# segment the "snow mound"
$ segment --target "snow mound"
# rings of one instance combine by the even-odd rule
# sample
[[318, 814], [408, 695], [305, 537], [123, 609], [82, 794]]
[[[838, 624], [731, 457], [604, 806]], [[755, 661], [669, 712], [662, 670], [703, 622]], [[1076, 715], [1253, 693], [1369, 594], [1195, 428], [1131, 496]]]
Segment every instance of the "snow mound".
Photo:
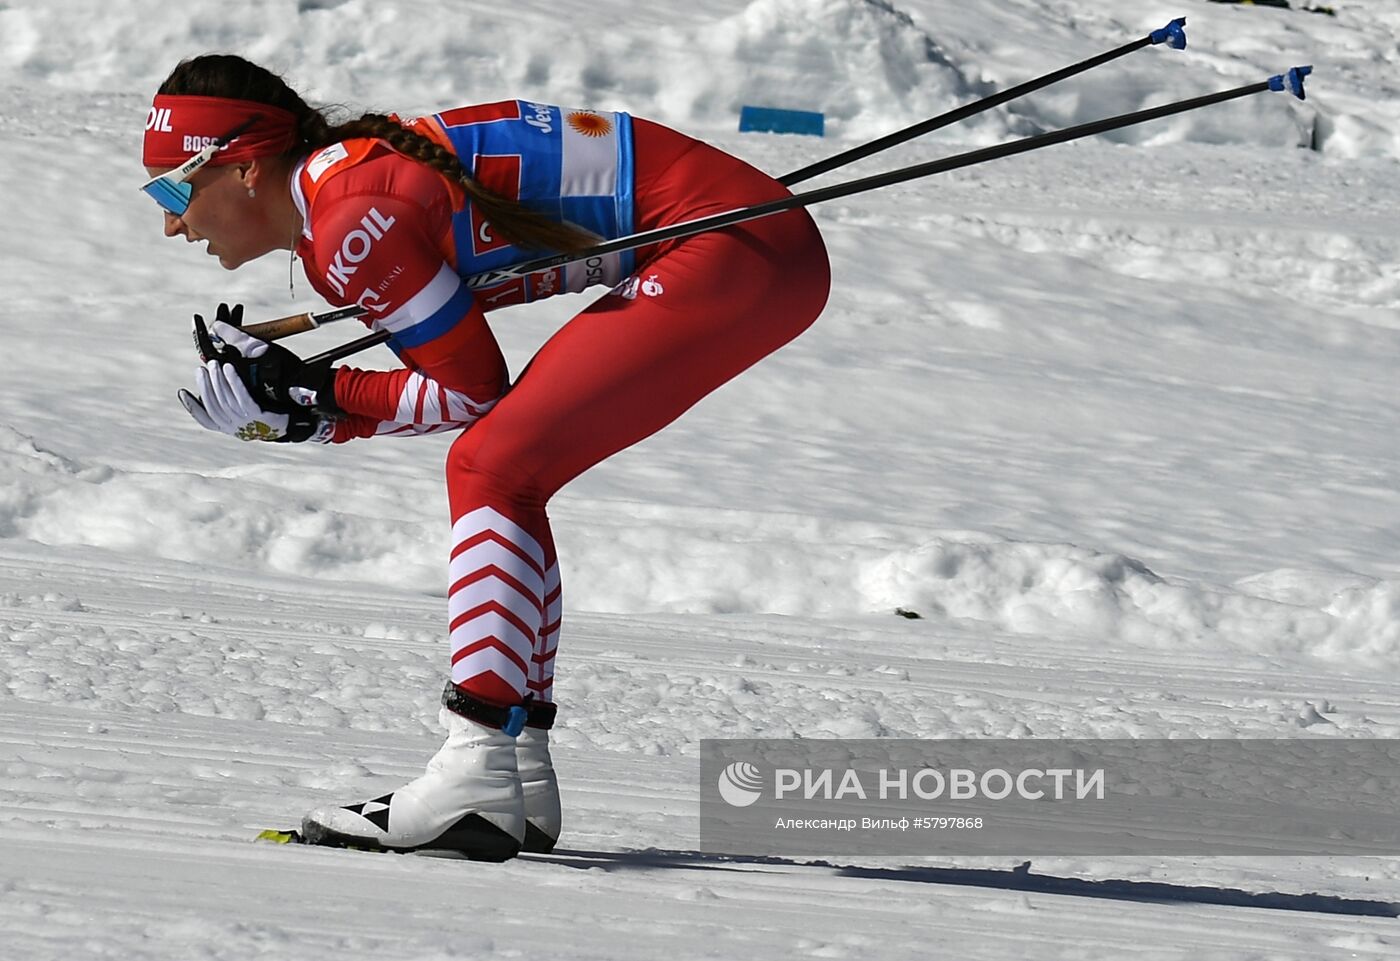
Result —
[[435, 584], [442, 575], [440, 560], [426, 534], [393, 518], [329, 509], [317, 493], [299, 492], [284, 478], [251, 476], [215, 477], [168, 471], [145, 472], [86, 465], [42, 448], [31, 438], [0, 424], [0, 477], [7, 479], [0, 491], [0, 536], [19, 536], [49, 545], [95, 547], [126, 554], [337, 579], [381, 580], [391, 570], [393, 584]]
[[[1065, 544], [1012, 541], [977, 532], [922, 534], [883, 525], [745, 512], [579, 503], [563, 518], [558, 535], [567, 600], [572, 610], [618, 613], [782, 614], [841, 618], [906, 610], [932, 621], [981, 622], [996, 630], [1024, 636], [1077, 636], [1148, 650], [1201, 649], [1226, 645], [1264, 656], [1302, 655], [1372, 664], [1400, 653], [1400, 583], [1283, 570], [1242, 580], [1230, 587], [1170, 582], [1131, 557]], [[10, 428], [0, 427], [0, 475], [9, 479], [0, 498], [0, 533], [58, 546], [87, 546], [138, 556], [396, 587], [439, 595], [445, 592], [441, 559], [447, 533], [420, 518], [385, 516], [383, 494], [369, 487], [352, 499], [309, 472], [298, 487], [276, 470], [240, 469], [225, 477], [93, 467], [49, 451]]]
[[1155, 606], [1164, 582], [1143, 564], [1121, 555], [1101, 554], [1070, 546], [1003, 542], [965, 534], [958, 539], [939, 538], [914, 549], [891, 554], [861, 571], [862, 592], [871, 608], [901, 608], [926, 616], [980, 620], [1017, 633], [1063, 633], [1068, 628], [1122, 634], [1136, 612]]
[[[174, 8], [147, 0], [136, 0], [127, 19], [109, 21], [104, 29], [74, 33], [64, 27], [72, 11], [40, 4], [0, 10], [0, 83], [39, 82], [62, 88], [92, 86], [149, 94], [179, 59], [210, 51], [235, 51], [282, 72], [310, 97], [360, 107], [414, 111], [515, 96], [622, 109], [688, 128], [734, 129], [743, 104], [826, 111], [837, 134], [872, 135], [955, 105], [973, 89], [911, 16], [885, 0], [757, 0], [728, 17], [672, 18], [647, 32], [589, 30], [587, 42], [580, 42], [577, 23], [569, 16], [535, 19], [524, 29], [515, 16], [459, 1], [381, 5], [368, 0], [290, 3], [285, 0], [253, 0], [235, 9]], [[159, 46], [161, 57], [131, 56], [132, 49]], [[63, 51], [43, 38], [65, 35]]]
[[967, 534], [938, 538], [912, 550], [894, 552], [859, 573], [863, 596], [870, 609], [902, 609], [924, 617], [972, 619], [1015, 634], [1088, 636], [1102, 639], [1105, 643], [1166, 650], [1202, 649], [1228, 645], [1260, 655], [1307, 655], [1366, 664], [1391, 662], [1400, 648], [1400, 584], [1339, 577], [1332, 591], [1321, 589], [1328, 579], [1310, 574], [1297, 582], [1313, 588], [1302, 595], [1281, 586], [1285, 578], [1266, 575], [1242, 581], [1232, 589], [1169, 582], [1133, 558], [1066, 545], [1021, 543]]
[[[949, 61], [933, 38], [906, 13], [885, 0], [755, 0], [743, 12], [701, 29], [695, 36], [697, 59], [692, 69], [674, 70], [664, 80], [667, 86], [694, 76], [697, 87], [668, 104], [697, 122], [730, 122], [744, 103], [824, 112], [837, 134], [855, 137], [875, 136], [948, 109], [973, 96], [975, 86]], [[704, 69], [704, 63], [731, 63], [730, 70]], [[804, 78], [800, 85], [792, 84], [792, 77]]]
[[20, 522], [38, 509], [45, 493], [58, 480], [75, 477], [81, 472], [79, 466], [61, 455], [42, 448], [30, 437], [0, 423], [0, 475], [5, 482], [0, 488], [0, 536], [11, 537], [19, 533]]
[[1346, 590], [1338, 594], [1325, 610], [1335, 619], [1335, 624], [1320, 652], [1340, 656], [1357, 655], [1373, 662], [1393, 665], [1395, 653], [1400, 652], [1400, 582], [1379, 582], [1367, 588]]
[[[488, 9], [467, 0], [412, 0], [388, 5], [366, 0], [258, 0], [206, 9], [132, 0], [116, 18], [93, 0], [58, 5], [29, 2], [0, 6], [0, 85], [39, 83], [52, 90], [104, 89], [144, 100], [180, 58], [212, 51], [239, 52], [282, 72], [312, 100], [361, 108], [424, 112], [462, 103], [523, 96], [628, 111], [697, 132], [734, 131], [742, 104], [823, 111], [833, 137], [868, 139], [1113, 47], [1162, 25], [1166, 18], [1121, 1], [1092, 14], [1067, 6], [1011, 2], [1003, 9], [900, 6], [888, 0], [759, 0], [688, 12], [640, 12], [632, 30], [601, 30], [590, 9], [568, 7], [521, 25], [522, 10]], [[1156, 144], [1182, 142], [1313, 148], [1336, 156], [1400, 155], [1395, 126], [1393, 63], [1377, 58], [1359, 36], [1379, 30], [1395, 34], [1395, 24], [1348, 11], [1336, 18], [1250, 18], [1247, 29], [1226, 11], [1192, 10], [1192, 46], [1184, 55], [1156, 48], [957, 126], [948, 134], [974, 142], [1060, 127], [1249, 83], [1309, 61], [1319, 66], [1307, 104], [1283, 95], [1259, 96], [1107, 135], [1120, 142]], [[75, 18], [95, 25], [81, 32], [69, 29]], [[133, 132], [142, 107], [131, 104]]]

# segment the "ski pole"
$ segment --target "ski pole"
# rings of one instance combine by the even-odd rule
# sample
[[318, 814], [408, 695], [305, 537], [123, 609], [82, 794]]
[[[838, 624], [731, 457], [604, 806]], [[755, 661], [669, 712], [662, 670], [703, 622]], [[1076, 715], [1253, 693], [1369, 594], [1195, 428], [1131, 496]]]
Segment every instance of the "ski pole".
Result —
[[[1177, 19], [1143, 37], [1114, 49], [1034, 79], [843, 152], [778, 178], [780, 183], [791, 186], [880, 152], [928, 133], [962, 121], [1000, 105], [1107, 63], [1147, 46], [1165, 43], [1174, 49], [1186, 49], [1185, 17]], [[326, 323], [361, 316], [364, 311], [357, 308], [341, 308], [321, 313], [306, 312], [248, 326], [248, 333], [261, 339], [272, 340], [315, 329]]]
[[939, 129], [962, 121], [1000, 105], [1112, 61], [1147, 46], [1167, 43], [1174, 49], [1185, 49], [1187, 45], [1185, 30], [1186, 18], [1178, 18], [1144, 37], [1088, 59], [1034, 79], [848, 150], [778, 178], [786, 186], [791, 186]]
[[276, 340], [318, 328], [324, 324], [361, 316], [367, 311], [358, 304], [317, 313], [306, 312], [248, 325], [243, 329], [250, 334], [262, 340]]
[[[1304, 79], [1313, 71], [1311, 66], [1300, 66], [1260, 82], [1018, 140], [817, 189], [723, 213], [637, 233], [600, 244], [579, 253], [551, 255], [509, 267], [472, 275], [464, 281], [473, 290], [581, 260], [610, 254], [726, 227], [804, 206], [840, 198], [1107, 132], [1268, 91], [1289, 91], [1300, 100], [1305, 99]], [[308, 362], [337, 361], [390, 339], [389, 331], [379, 331], [311, 357]]]

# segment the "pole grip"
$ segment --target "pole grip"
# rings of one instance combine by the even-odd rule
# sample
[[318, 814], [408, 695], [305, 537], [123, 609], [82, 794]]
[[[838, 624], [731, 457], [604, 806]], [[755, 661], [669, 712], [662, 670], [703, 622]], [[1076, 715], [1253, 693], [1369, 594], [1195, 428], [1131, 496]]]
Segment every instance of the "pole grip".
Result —
[[296, 334], [315, 329], [319, 326], [309, 312], [308, 312], [243, 326], [244, 332], [260, 340], [271, 341], [282, 339]]

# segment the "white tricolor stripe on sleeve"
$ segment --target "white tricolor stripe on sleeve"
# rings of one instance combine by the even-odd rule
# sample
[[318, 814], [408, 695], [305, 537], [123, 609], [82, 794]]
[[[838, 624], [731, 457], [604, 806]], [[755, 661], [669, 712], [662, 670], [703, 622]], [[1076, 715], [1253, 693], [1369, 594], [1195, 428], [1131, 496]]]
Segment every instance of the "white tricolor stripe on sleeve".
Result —
[[451, 302], [463, 284], [462, 278], [444, 262], [434, 277], [417, 293], [392, 313], [375, 321], [374, 327], [399, 334], [421, 323], [434, 319], [435, 315]]

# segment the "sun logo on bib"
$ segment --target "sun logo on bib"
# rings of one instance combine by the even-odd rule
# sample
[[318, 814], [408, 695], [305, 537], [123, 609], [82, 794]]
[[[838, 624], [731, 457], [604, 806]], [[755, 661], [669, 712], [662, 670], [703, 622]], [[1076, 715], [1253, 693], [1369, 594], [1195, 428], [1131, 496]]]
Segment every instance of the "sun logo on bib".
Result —
[[565, 120], [572, 129], [582, 135], [595, 138], [605, 137], [612, 133], [613, 126], [610, 120], [596, 113], [585, 111], [573, 111], [566, 115]]

